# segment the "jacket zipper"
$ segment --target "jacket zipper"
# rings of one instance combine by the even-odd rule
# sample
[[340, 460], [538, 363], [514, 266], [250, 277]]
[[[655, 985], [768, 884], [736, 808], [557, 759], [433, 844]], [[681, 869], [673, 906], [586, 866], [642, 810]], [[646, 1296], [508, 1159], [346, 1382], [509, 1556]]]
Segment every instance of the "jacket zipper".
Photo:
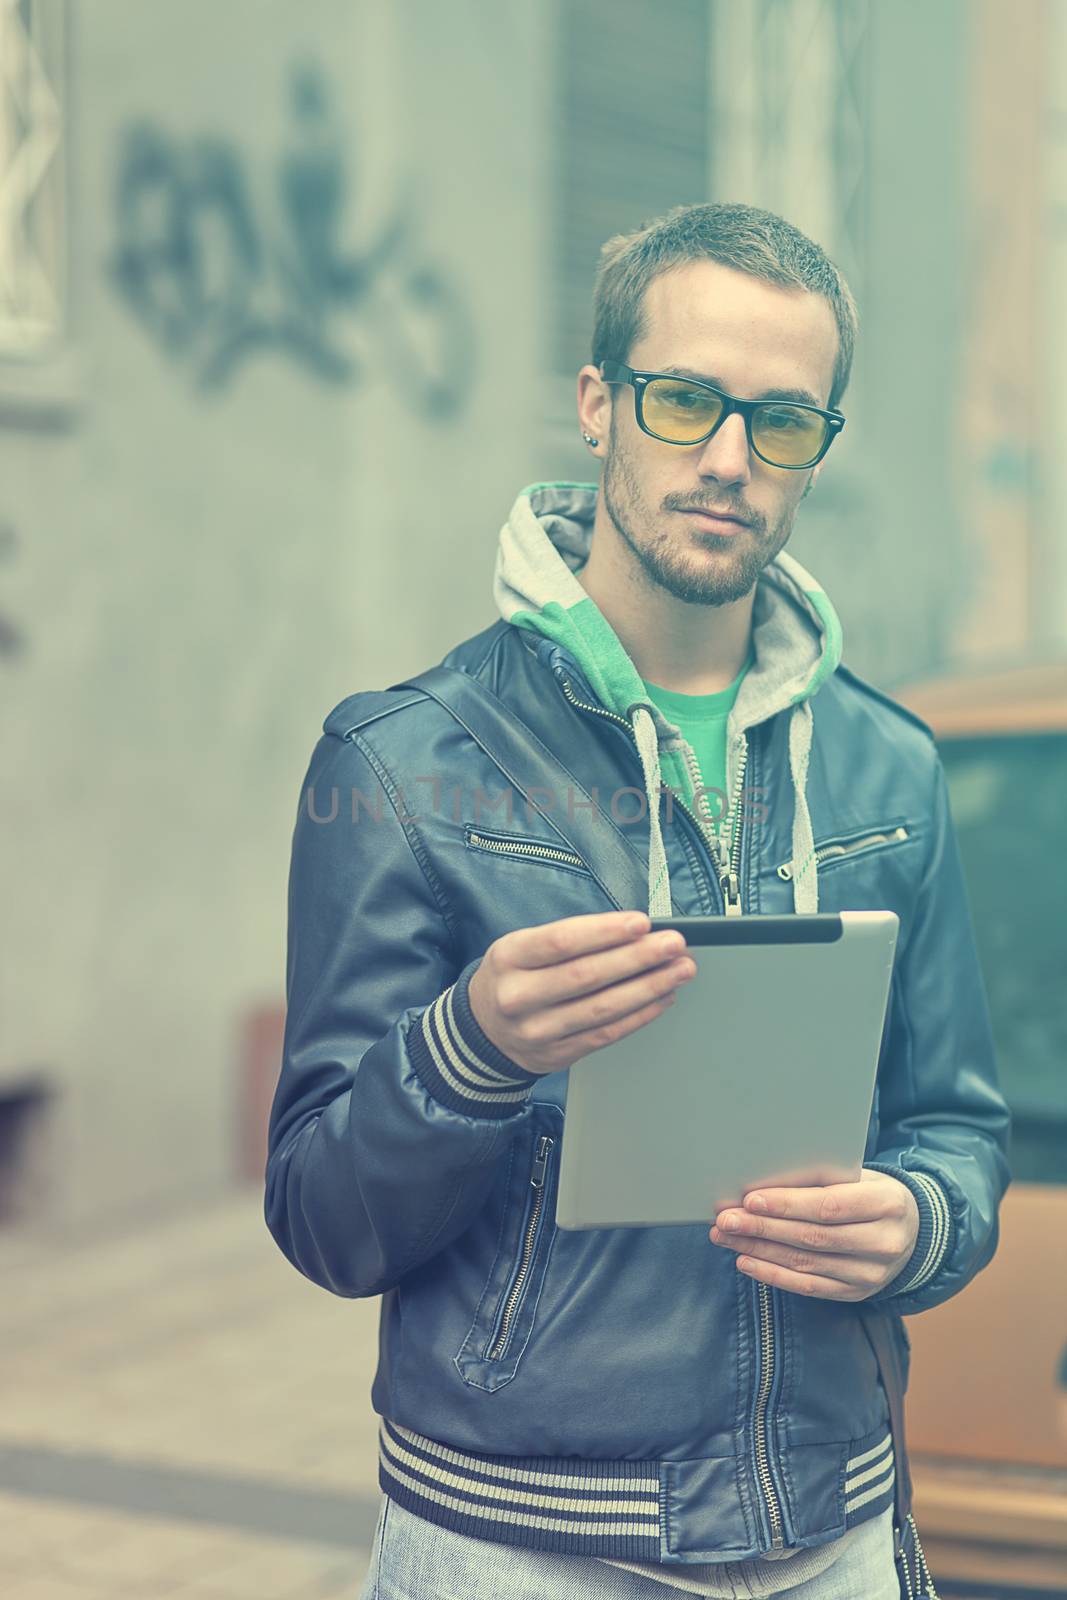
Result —
[[[770, 1469], [766, 1411], [774, 1375], [775, 1350], [769, 1286], [757, 1282], [761, 1375], [754, 1416], [754, 1438], [758, 1478], [771, 1526], [772, 1548], [784, 1547], [781, 1511]], [[718, 875], [726, 914], [742, 914], [739, 886], [739, 874], [742, 828], [739, 804], [748, 754], [748, 740], [742, 732], [742, 746], [733, 800], [735, 824], [729, 860], [724, 869], [718, 839], [708, 822], [698, 817], [679, 796], [674, 801], [691, 820], [707, 846]], [[566, 698], [577, 708], [605, 717], [624, 728], [636, 750], [636, 739], [630, 722], [613, 712], [578, 700], [566, 678], [561, 680]], [[701, 780], [694, 759], [686, 752], [685, 762], [695, 792]]]
[[[872, 846], [906, 840], [909, 836], [908, 829], [902, 825], [888, 831], [873, 833], [856, 840], [839, 843], [829, 843], [819, 848], [816, 852], [815, 859], [817, 868], [827, 859], [840, 856]], [[776, 870], [779, 877], [787, 881], [792, 878], [792, 862], [785, 862], [778, 866]]]
[[544, 1200], [546, 1170], [550, 1152], [555, 1142], [549, 1135], [542, 1135], [538, 1143], [530, 1183], [535, 1192], [531, 1214], [526, 1228], [518, 1273], [507, 1297], [498, 1333], [486, 1355], [486, 1359], [499, 1359], [506, 1349], [515, 1312], [520, 1301], [532, 1260], [538, 1223]]
[[[740, 796], [748, 754], [747, 738], [742, 733], [742, 747], [734, 797], [736, 824], [729, 862], [724, 862], [718, 837], [708, 821], [698, 816], [680, 796], [674, 796], [673, 801], [690, 819], [709, 852], [723, 898], [724, 910], [727, 915], [739, 915], [742, 911], [739, 889], [739, 870], [741, 843], [741, 826], [740, 811], [736, 808]], [[566, 698], [576, 708], [608, 719], [623, 728], [635, 750], [639, 754], [632, 726], [626, 719], [602, 707], [589, 704], [578, 699], [565, 675], [560, 680]], [[694, 791], [701, 785], [699, 771], [694, 775], [694, 760], [687, 754], [685, 760]]]
[[530, 841], [507, 840], [495, 838], [468, 827], [467, 837], [480, 848], [505, 854], [526, 855], [564, 861], [571, 865], [588, 869], [582, 858], [575, 852]]
[[766, 1412], [774, 1375], [774, 1345], [769, 1286], [757, 1281], [761, 1358], [761, 1374], [754, 1415], [754, 1433], [757, 1473], [769, 1516], [772, 1538], [772, 1548], [781, 1548], [784, 1544], [781, 1513], [769, 1465], [769, 1450], [766, 1425]]

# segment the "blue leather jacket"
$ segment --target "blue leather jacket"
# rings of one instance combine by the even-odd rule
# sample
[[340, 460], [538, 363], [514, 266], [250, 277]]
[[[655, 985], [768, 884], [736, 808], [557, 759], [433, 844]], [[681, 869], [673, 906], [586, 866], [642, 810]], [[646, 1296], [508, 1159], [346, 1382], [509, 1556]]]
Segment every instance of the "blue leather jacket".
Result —
[[[561, 1552], [663, 1562], [742, 1560], [782, 1546], [821, 1545], [892, 1503], [893, 1465], [886, 1400], [855, 1304], [790, 1294], [744, 1278], [702, 1225], [562, 1231], [553, 1222], [567, 1072], [535, 1076], [508, 1059], [482, 1033], [467, 1003], [468, 980], [491, 942], [512, 929], [613, 906], [542, 814], [517, 807], [510, 822], [485, 810], [502, 778], [456, 722], [425, 694], [397, 689], [353, 694], [327, 716], [300, 794], [289, 887], [288, 1009], [282, 1068], [270, 1122], [265, 1219], [280, 1249], [305, 1276], [341, 1297], [381, 1296], [380, 1357], [371, 1397], [380, 1419], [380, 1485], [418, 1516], [486, 1539]], [[891, 907], [901, 923], [864, 1164], [894, 1174], [915, 1193], [922, 1224], [911, 1261], [881, 1292], [908, 1365], [903, 1319], [955, 1296], [994, 1255], [1007, 1168], [1008, 1111], [998, 1087], [988, 1013], [941, 763], [929, 727], [840, 664], [812, 700], [815, 736], [806, 794], [819, 861], [820, 911]], [[634, 739], [620, 719], [603, 716], [576, 660], [557, 644], [500, 620], [444, 658], [484, 681], [590, 789], [606, 794], [644, 781]], [[747, 786], [758, 799], [742, 815], [738, 879], [743, 914], [791, 913], [791, 786], [785, 710], [749, 730]], [[699, 830], [680, 807], [661, 825], [675, 907], [684, 914], [723, 914], [719, 876]]]

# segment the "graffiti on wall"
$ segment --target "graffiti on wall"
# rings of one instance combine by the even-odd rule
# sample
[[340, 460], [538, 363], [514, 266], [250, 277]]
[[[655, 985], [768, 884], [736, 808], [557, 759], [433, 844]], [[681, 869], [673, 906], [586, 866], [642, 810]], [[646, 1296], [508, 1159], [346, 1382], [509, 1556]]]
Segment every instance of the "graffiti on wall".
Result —
[[354, 383], [373, 373], [391, 384], [400, 406], [430, 419], [446, 420], [461, 410], [474, 380], [475, 334], [469, 309], [456, 281], [419, 243], [417, 207], [403, 198], [358, 249], [346, 244], [347, 155], [324, 75], [318, 65], [303, 63], [292, 72], [289, 98], [290, 132], [276, 169], [274, 204], [259, 207], [242, 151], [232, 142], [207, 136], [181, 141], [147, 120], [126, 128], [120, 146], [115, 204], [116, 245], [110, 262], [111, 278], [129, 309], [169, 358], [188, 369], [199, 389], [219, 391], [254, 357], [268, 353], [283, 355], [326, 383]]

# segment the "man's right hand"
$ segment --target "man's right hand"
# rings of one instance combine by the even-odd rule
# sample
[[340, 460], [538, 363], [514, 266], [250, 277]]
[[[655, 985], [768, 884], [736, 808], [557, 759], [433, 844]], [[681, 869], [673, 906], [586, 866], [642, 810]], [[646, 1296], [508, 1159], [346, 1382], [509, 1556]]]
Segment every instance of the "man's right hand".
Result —
[[644, 913], [620, 911], [573, 916], [505, 934], [492, 943], [471, 978], [467, 995], [476, 1020], [493, 1044], [518, 1065], [538, 1075], [564, 1069], [580, 1058], [640, 1028], [660, 1014], [673, 1002], [676, 989], [696, 973], [696, 963], [687, 955], [684, 935], [678, 930], [650, 932], [650, 918]]

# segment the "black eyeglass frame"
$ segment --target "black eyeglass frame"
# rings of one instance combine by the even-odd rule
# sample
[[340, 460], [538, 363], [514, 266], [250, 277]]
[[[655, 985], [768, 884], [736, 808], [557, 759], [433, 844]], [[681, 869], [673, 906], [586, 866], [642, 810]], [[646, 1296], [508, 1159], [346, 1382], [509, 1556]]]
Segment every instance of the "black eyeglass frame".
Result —
[[[744, 400], [730, 395], [708, 382], [675, 373], [655, 372], [633, 369], [623, 363], [607, 360], [600, 364], [601, 377], [606, 383], [629, 383], [635, 391], [635, 414], [638, 425], [646, 434], [662, 442], [683, 447], [704, 443], [714, 435], [728, 416], [736, 412], [743, 416], [749, 447], [759, 459], [780, 470], [808, 470], [822, 460], [839, 432], [844, 427], [846, 419], [840, 411], [816, 407], [805, 402], [789, 400]], [[708, 391], [724, 402], [723, 411], [708, 432], [696, 439], [682, 441], [665, 438], [645, 423], [643, 412], [644, 390], [654, 378], [689, 384]], [[771, 461], [755, 445], [752, 434], [752, 414], [761, 407], [787, 405], [815, 413], [824, 418], [828, 425], [827, 435], [817, 454], [805, 462], [792, 465]]]

